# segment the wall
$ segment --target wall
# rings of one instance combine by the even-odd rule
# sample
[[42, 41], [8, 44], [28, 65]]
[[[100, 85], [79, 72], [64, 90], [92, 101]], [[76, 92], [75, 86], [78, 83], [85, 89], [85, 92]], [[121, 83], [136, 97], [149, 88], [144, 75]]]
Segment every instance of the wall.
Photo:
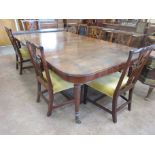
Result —
[[5, 31], [4, 26], [5, 26], [12, 29], [12, 31], [16, 31], [16, 28], [14, 19], [0, 19], [0, 46], [10, 45], [11, 44], [9, 39]]

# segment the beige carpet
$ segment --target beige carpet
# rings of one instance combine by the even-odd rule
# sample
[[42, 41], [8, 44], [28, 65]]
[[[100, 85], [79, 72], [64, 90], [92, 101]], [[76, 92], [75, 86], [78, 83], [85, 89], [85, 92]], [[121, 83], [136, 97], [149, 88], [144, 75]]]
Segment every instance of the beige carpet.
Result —
[[[14, 55], [8, 55], [3, 51], [0, 57], [0, 134], [111, 134], [155, 134], [155, 96], [154, 91], [151, 97], [151, 101], [149, 102], [143, 99], [147, 92], [148, 87], [138, 82], [134, 91], [132, 109], [131, 113], [126, 108], [118, 113], [118, 123], [114, 124], [112, 121], [111, 115], [95, 106], [90, 103], [85, 105], [81, 104], [80, 112], [81, 116], [82, 124], [75, 124], [74, 119], [74, 105], [67, 105], [58, 109], [55, 109], [51, 117], [46, 117], [47, 105], [42, 98], [40, 103], [36, 103], [36, 86], [35, 75], [33, 69], [28, 70], [24, 71], [22, 77], [19, 73], [15, 68], [15, 59]], [[66, 99], [61, 95], [56, 95], [56, 102], [61, 101]], [[112, 101], [106, 97], [101, 102], [108, 103]]]

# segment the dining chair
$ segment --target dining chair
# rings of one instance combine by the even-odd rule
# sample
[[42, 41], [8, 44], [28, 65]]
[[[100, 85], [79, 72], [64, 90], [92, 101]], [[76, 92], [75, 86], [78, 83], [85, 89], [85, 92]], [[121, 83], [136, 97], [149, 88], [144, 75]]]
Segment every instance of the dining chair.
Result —
[[68, 25], [67, 26], [66, 31], [69, 32], [71, 32], [77, 34], [77, 25], [70, 25], [72, 26]]
[[98, 38], [98, 27], [96, 26], [88, 26], [88, 31], [87, 36], [90, 37], [94, 38]]
[[105, 34], [105, 41], [112, 42], [113, 42], [113, 38], [114, 34], [113, 30], [108, 30], [110, 31], [106, 31]]
[[[75, 100], [71, 99], [60, 104], [54, 104], [54, 95], [60, 92], [68, 89], [73, 88], [73, 84], [69, 82], [65, 81], [51, 70], [48, 67], [48, 65], [45, 59], [44, 50], [45, 49], [41, 46], [37, 46], [34, 44], [28, 41], [27, 40], [26, 44], [29, 50], [31, 60], [35, 70], [37, 83], [38, 87], [37, 92], [37, 102], [40, 102], [40, 96], [42, 96], [45, 101], [46, 101], [48, 105], [48, 109], [47, 116], [49, 116], [52, 114], [52, 110], [59, 107], [63, 106], [69, 103], [73, 103], [74, 101]], [[48, 98], [44, 95], [48, 94]]]
[[78, 25], [77, 34], [86, 36], [88, 33], [88, 28], [87, 24], [80, 24]]
[[113, 40], [112, 38], [113, 42], [124, 45], [129, 46], [131, 47], [132, 45], [133, 37], [132, 33], [131, 35], [129, 34], [130, 35], [125, 35], [122, 33], [117, 33], [113, 35], [113, 39], [114, 38]]
[[114, 32], [113, 33], [114, 29], [108, 28], [102, 28], [102, 29], [99, 39], [101, 39], [109, 42], [113, 42], [113, 38]]
[[103, 28], [99, 28], [98, 31], [98, 39], [102, 40], [106, 40], [106, 32], [101, 29]]
[[[150, 97], [152, 93], [155, 88], [155, 51], [153, 51], [148, 59], [148, 60], [143, 69], [140, 75], [139, 80], [142, 83], [148, 86], [149, 86], [149, 88], [147, 94], [144, 99], [148, 101], [150, 101]], [[155, 36], [155, 32], [151, 34], [146, 34], [144, 37], [144, 43], [143, 43], [146, 47], [146, 45], [148, 46], [155, 43], [154, 36]]]
[[18, 69], [18, 64], [20, 67], [20, 74], [21, 76], [23, 72], [23, 68], [24, 69], [32, 68], [32, 65], [23, 66], [23, 64], [31, 62], [30, 61], [30, 56], [27, 48], [24, 44], [23, 46], [22, 44], [18, 39], [13, 36], [12, 31], [12, 30], [6, 27], [5, 28], [5, 29], [10, 40], [15, 52], [16, 58], [16, 69]]
[[[116, 72], [106, 76], [97, 79], [86, 84], [85, 83], [84, 90], [84, 101], [85, 105], [87, 100], [88, 100], [109, 113], [112, 114], [112, 118], [114, 123], [118, 122], [117, 121], [117, 112], [121, 110], [123, 108], [128, 105], [128, 109], [129, 111], [131, 110], [132, 96], [134, 87], [143, 68], [152, 50], [155, 49], [155, 45], [153, 45], [151, 46], [146, 47], [133, 51], [135, 50], [131, 50], [129, 53], [128, 59], [121, 72]], [[90, 87], [112, 98], [112, 105], [111, 109], [108, 108], [98, 103], [97, 102], [97, 101], [102, 98], [100, 96], [99, 98], [94, 100], [90, 99], [87, 95], [88, 87]], [[120, 97], [126, 101], [123, 104], [119, 105], [118, 104], [118, 98]], [[128, 92], [128, 96], [126, 93], [126, 92]]]
[[[151, 94], [152, 93], [154, 88], [155, 88], [155, 55], [153, 57], [153, 54], [151, 54], [148, 59], [148, 60], [143, 69], [140, 75], [139, 80], [140, 82], [150, 87], [149, 88], [149, 89], [147, 94], [145, 98], [145, 100], [148, 100], [149, 102], [149, 98]], [[153, 53], [153, 52], [155, 53], [155, 51], [151, 52]]]

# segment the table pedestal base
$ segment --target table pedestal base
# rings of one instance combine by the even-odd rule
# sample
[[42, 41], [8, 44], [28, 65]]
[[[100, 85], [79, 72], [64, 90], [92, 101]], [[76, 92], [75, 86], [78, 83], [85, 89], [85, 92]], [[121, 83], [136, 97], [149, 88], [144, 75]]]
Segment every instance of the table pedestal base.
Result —
[[81, 123], [80, 119], [80, 115], [79, 111], [80, 107], [80, 103], [81, 91], [81, 84], [74, 84], [74, 91], [75, 105], [75, 121], [78, 125], [79, 124]]

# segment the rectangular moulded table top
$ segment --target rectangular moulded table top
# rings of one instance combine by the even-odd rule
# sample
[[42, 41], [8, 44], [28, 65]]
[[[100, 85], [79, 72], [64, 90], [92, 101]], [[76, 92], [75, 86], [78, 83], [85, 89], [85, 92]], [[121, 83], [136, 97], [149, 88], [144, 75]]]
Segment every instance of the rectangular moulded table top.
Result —
[[109, 74], [118, 70], [122, 67], [126, 61], [128, 57], [129, 51], [133, 48], [118, 44], [108, 42], [101, 40], [88, 37], [82, 36], [68, 32], [54, 32], [50, 33], [38, 33], [21, 35], [15, 36], [20, 40], [25, 41], [27, 40], [36, 44], [44, 47], [47, 62], [52, 69], [63, 78], [68, 81], [75, 83], [84, 83], [91, 80], [104, 75]]

